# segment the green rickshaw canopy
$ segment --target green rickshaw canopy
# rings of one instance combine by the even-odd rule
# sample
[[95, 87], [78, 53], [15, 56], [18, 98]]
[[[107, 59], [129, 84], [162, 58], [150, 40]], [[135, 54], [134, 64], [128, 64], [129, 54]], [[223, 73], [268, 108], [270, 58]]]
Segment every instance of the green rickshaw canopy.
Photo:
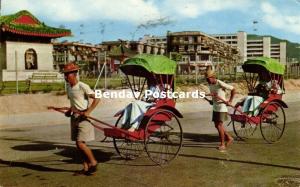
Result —
[[268, 71], [272, 73], [277, 74], [283, 75], [285, 71], [285, 66], [282, 64], [277, 60], [272, 58], [264, 57], [258, 57], [254, 59], [250, 59], [244, 62], [244, 63], [242, 66], [243, 70], [246, 72], [251, 72], [259, 70], [254, 67], [261, 66], [265, 68]]
[[[176, 62], [163, 55], [143, 54], [138, 54], [126, 60], [120, 67], [120, 68], [125, 74], [129, 72], [125, 70], [127, 69], [131, 71], [134, 71], [140, 69], [139, 67], [141, 67], [150, 73], [172, 75], [176, 73]], [[130, 72], [130, 74], [134, 74], [134, 72]], [[137, 68], [129, 68], [130, 67], [135, 67]]]

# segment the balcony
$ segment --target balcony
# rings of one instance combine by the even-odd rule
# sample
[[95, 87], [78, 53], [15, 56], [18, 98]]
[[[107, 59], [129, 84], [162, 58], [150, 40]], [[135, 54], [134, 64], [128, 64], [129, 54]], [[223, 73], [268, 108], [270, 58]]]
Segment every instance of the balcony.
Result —
[[263, 52], [248, 52], [247, 50], [247, 56], [255, 55], [259, 55], [263, 56]]
[[247, 43], [247, 47], [263, 47], [263, 43]]

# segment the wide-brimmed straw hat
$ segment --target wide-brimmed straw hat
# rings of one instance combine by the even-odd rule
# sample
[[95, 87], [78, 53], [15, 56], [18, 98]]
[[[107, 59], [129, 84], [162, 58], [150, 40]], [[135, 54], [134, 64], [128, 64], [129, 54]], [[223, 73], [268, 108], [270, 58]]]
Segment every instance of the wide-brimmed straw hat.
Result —
[[216, 73], [212, 70], [210, 69], [206, 71], [205, 76], [207, 78], [216, 77], [215, 74]]
[[73, 63], [68, 63], [66, 64], [65, 64], [63, 69], [62, 72], [62, 73], [66, 73], [75, 72], [79, 70], [80, 69], [79, 66]]

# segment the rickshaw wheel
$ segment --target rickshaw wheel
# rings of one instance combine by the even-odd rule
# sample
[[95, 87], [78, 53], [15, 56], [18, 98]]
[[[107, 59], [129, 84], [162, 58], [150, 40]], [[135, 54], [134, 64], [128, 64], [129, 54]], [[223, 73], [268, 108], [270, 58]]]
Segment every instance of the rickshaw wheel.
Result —
[[[116, 150], [119, 155], [123, 158], [127, 160], [133, 160], [137, 158], [143, 153], [144, 149], [144, 140], [133, 140], [127, 139], [121, 138], [123, 139], [117, 138], [113, 138], [113, 143]], [[123, 115], [121, 115], [118, 119], [115, 124], [115, 127], [121, 128], [122, 124], [121, 125]]]
[[182, 141], [183, 137], [181, 125], [176, 115], [170, 111], [166, 110], [159, 110], [151, 115], [146, 127], [145, 132], [145, 148], [148, 155], [152, 161], [159, 165], [163, 165], [166, 164], [175, 158], [178, 154], [182, 145]]
[[263, 110], [260, 115], [261, 115], [260, 120], [260, 130], [263, 137], [265, 141], [269, 143], [273, 143], [277, 141], [282, 137], [285, 127], [286, 122], [286, 118], [284, 110], [282, 106], [277, 102], [275, 102], [271, 101]]
[[[248, 138], [252, 136], [257, 128], [257, 125], [250, 122], [246, 122], [244, 123], [232, 120], [233, 125], [233, 129], [236, 136], [242, 140], [248, 139]], [[234, 111], [234, 114], [239, 114], [239, 113], [236, 108]], [[240, 105], [236, 107], [241, 107], [241, 105]]]

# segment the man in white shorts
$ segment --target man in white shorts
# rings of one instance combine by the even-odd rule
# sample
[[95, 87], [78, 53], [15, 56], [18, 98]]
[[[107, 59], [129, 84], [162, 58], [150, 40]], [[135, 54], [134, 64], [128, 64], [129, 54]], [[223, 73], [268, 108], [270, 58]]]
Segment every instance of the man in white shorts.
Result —
[[[77, 73], [79, 68], [76, 64], [72, 63], [67, 63], [64, 67], [63, 71], [65, 79], [67, 83], [67, 94], [71, 105], [70, 110], [65, 113], [66, 116], [71, 117], [71, 140], [76, 142], [77, 149], [79, 150], [83, 158], [83, 169], [74, 173], [74, 175], [91, 175], [95, 173], [97, 169], [97, 161], [94, 156], [91, 150], [86, 144], [86, 142], [91, 141], [95, 139], [94, 128], [86, 117], [92, 112], [99, 102], [100, 100], [96, 98], [93, 90], [86, 84], [77, 80]], [[93, 99], [92, 103], [89, 106], [89, 98]]]

